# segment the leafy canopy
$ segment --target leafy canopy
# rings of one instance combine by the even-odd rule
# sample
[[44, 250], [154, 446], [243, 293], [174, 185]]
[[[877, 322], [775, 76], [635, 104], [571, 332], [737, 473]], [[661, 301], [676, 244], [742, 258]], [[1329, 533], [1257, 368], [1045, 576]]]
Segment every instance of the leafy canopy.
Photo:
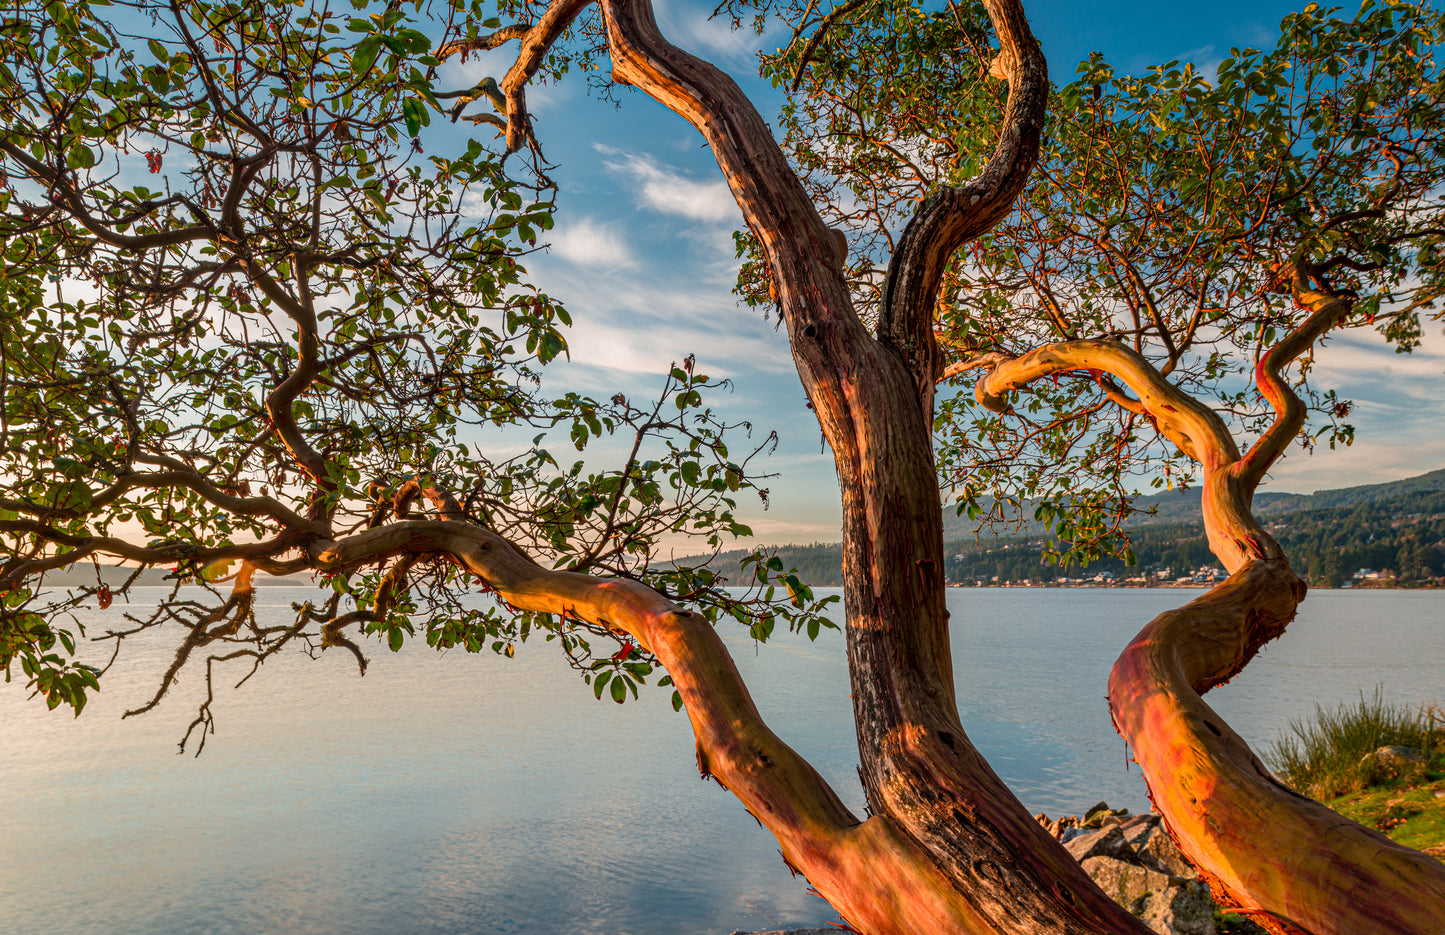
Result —
[[[1370, 0], [1349, 20], [1314, 3], [1283, 20], [1274, 50], [1234, 49], [1211, 79], [1189, 63], [1169, 62], [1138, 76], [1120, 76], [1096, 53], [1053, 95], [1041, 164], [1012, 215], [954, 259], [936, 324], [948, 360], [959, 364], [994, 352], [1012, 357], [1049, 342], [1106, 336], [1134, 349], [1184, 390], [1209, 400], [1244, 433], [1262, 432], [1266, 411], [1247, 380], [1258, 360], [1309, 313], [1295, 301], [1294, 275], [1354, 303], [1348, 326], [1372, 324], [1403, 353], [1420, 342], [1423, 315], [1438, 317], [1445, 218], [1439, 183], [1445, 176], [1445, 92], [1438, 60], [1445, 19], [1428, 5]], [[989, 74], [994, 55], [981, 5], [866, 0], [821, 12], [799, 5], [795, 40], [763, 63], [775, 85], [797, 89], [781, 115], [792, 160], [822, 203], [827, 222], [850, 235], [850, 274], [860, 306], [876, 312], [889, 260], [905, 222], [930, 193], [976, 176], [994, 146], [992, 116], [1001, 110], [1007, 87]], [[1073, 559], [1124, 544], [1117, 534], [1134, 488], [1188, 482], [1193, 466], [1141, 415], [1111, 401], [1112, 381], [1082, 371], [1030, 386], [1006, 416], [981, 409], [967, 392], [943, 393], [937, 419], [941, 481], [963, 511], [980, 520], [1005, 520], [1031, 501]], [[1302, 441], [1350, 442], [1349, 402], [1307, 382], [1308, 358], [1295, 376], [1321, 420]], [[739, 253], [750, 256], [738, 288], [754, 303], [768, 303], [766, 274], [745, 236]]]
[[[543, 372], [567, 353], [568, 311], [526, 278], [525, 259], [552, 225], [554, 192], [536, 144], [516, 155], [501, 140], [457, 138], [450, 125], [505, 128], [489, 85], [449, 90], [443, 59], [485, 46], [501, 15], [535, 15], [532, 5], [397, 4], [340, 11], [325, 2], [93, 2], [20, 4], [0, 28], [0, 238], [4, 239], [0, 312], [0, 531], [8, 556], [1, 568], [0, 664], [47, 699], [80, 710], [98, 670], [73, 662], [79, 605], [115, 598], [103, 582], [60, 595], [44, 587], [45, 571], [98, 561], [167, 568], [174, 583], [204, 585], [208, 597], [178, 590], [152, 615], [118, 620], [111, 637], [160, 626], [177, 632], [177, 659], [149, 708], [197, 650], [258, 663], [286, 646], [347, 648], [366, 664], [349, 632], [378, 637], [394, 650], [415, 633], [431, 644], [509, 654], [534, 631], [560, 641], [598, 691], [620, 701], [652, 672], [649, 660], [625, 647], [593, 655], [589, 642], [606, 631], [463, 598], [477, 588], [443, 557], [396, 541], [345, 567], [326, 561], [322, 544], [425, 517], [487, 524], [547, 564], [648, 580], [676, 597], [740, 619], [764, 638], [775, 614], [817, 626], [813, 598], [795, 577], [758, 556], [748, 595], [727, 594], [711, 572], [651, 561], [663, 536], [687, 535], [713, 545], [750, 531], [735, 515], [738, 493], [757, 489], [755, 461], [771, 440], [732, 451], [740, 426], [723, 424], [703, 399], [721, 386], [686, 361], [664, 376], [653, 401], [544, 390]], [[249, 610], [252, 575], [321, 571], [334, 597], [301, 607], [294, 627], [261, 624]], [[575, 42], [537, 65], [542, 77], [556, 77], [591, 54], [584, 23]], [[627, 453], [610, 469], [585, 453], [599, 441]]]

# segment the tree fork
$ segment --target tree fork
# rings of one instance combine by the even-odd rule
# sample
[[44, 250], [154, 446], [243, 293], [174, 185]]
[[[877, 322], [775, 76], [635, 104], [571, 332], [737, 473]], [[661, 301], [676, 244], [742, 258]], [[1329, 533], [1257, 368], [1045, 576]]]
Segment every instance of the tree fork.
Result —
[[1305, 321], [1263, 355], [1256, 371], [1257, 388], [1276, 410], [1275, 421], [1243, 457], [1216, 413], [1173, 385], [1140, 354], [1111, 341], [1073, 341], [1043, 346], [1015, 359], [992, 354], [956, 368], [990, 367], [975, 388], [980, 403], [995, 412], [1009, 411], [1008, 393], [1044, 376], [1077, 369], [1112, 375], [1130, 388], [1161, 434], [1202, 465], [1202, 509], [1210, 548], [1232, 574], [1226, 582], [1190, 604], [1157, 617], [1129, 643], [1110, 674], [1108, 698], [1116, 727], [1129, 743], [1168, 829], [1188, 858], [1199, 867], [1220, 902], [1249, 914], [1278, 935], [1347, 935], [1374, 932], [1432, 935], [1445, 917], [1445, 865], [1294, 793], [1274, 779], [1241, 738], [1200, 697], [1239, 673], [1265, 643], [1283, 634], [1306, 590], [1277, 544], [1252, 516], [1250, 504], [1261, 477], [1303, 427], [1304, 406], [1279, 372], [1350, 312], [1342, 296], [1310, 290], [1296, 282], [1296, 300], [1312, 311]]
[[[756, 110], [726, 74], [665, 42], [647, 4], [638, 0], [605, 0], [603, 5], [616, 80], [638, 87], [688, 120], [705, 136], [772, 268], [798, 371], [834, 454], [843, 495], [844, 572], [850, 671], [864, 780], [875, 815], [888, 817], [924, 849], [976, 922], [953, 928], [862, 926], [868, 932], [956, 931], [1010, 933], [1147, 931], [1144, 925], [1105, 896], [1061, 847], [1032, 818], [966, 739], [956, 711], [944, 593], [941, 518], [930, 424], [908, 356], [870, 336], [853, 310], [834, 233], [824, 225]], [[1032, 43], [1018, 2], [999, 0], [988, 5], [1004, 46], [1003, 66], [1013, 70], [1032, 60], [1013, 44]], [[817, 866], [796, 864], [831, 903], [848, 906], [856, 879], [817, 879]], [[920, 247], [940, 254], [951, 249], [952, 236], [919, 238]], [[895, 893], [896, 900], [934, 885], [922, 878]], [[1026, 147], [1008, 173], [1027, 172], [1033, 160]]]
[[785, 861], [808, 879], [854, 928], [866, 933], [1003, 933], [967, 900], [928, 854], [888, 816], [876, 815], [860, 822], [807, 762], [772, 733], [761, 718], [722, 640], [703, 616], [686, 610], [641, 583], [542, 568], [496, 533], [474, 524], [447, 520], [407, 520], [312, 546], [309, 557], [323, 570], [342, 571], [394, 555], [447, 554], [478, 575], [506, 601], [518, 609], [580, 618], [629, 636], [661, 662], [681, 694], [696, 739], [700, 769], [730, 791], [778, 840]]
[[1206, 476], [1203, 509], [1211, 548], [1233, 573], [1225, 583], [1183, 608], [1157, 617], [1133, 639], [1110, 671], [1109, 696], [1116, 726], [1132, 747], [1158, 809], [1183, 852], [1203, 870], [1218, 900], [1248, 914], [1277, 935], [1346, 935], [1370, 931], [1424, 935], [1438, 933], [1445, 914], [1445, 865], [1296, 793], [1276, 781], [1242, 739], [1201, 699], [1203, 693], [1237, 675], [1263, 644], [1282, 635], [1307, 591], [1276, 543], [1261, 530], [1249, 511], [1253, 493], [1266, 471], [1304, 426], [1304, 406], [1279, 372], [1351, 311], [1346, 297], [1309, 289], [1302, 274], [1295, 283], [1296, 302], [1312, 310], [1304, 322], [1264, 355], [1256, 369], [1256, 386], [1277, 412], [1275, 421], [1245, 455]]

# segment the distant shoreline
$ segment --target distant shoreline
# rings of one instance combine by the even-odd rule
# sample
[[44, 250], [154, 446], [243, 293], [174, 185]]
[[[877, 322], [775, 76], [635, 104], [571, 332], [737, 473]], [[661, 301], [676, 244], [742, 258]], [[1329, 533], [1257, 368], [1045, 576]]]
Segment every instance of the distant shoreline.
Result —
[[[1146, 584], [1118, 582], [1110, 583], [1087, 581], [1061, 583], [1056, 581], [1033, 583], [1002, 584], [998, 583], [980, 584], [950, 583], [946, 587], [950, 589], [997, 589], [1024, 590], [1079, 588], [1100, 589], [1201, 589], [1206, 590], [1222, 583], [1225, 579], [1213, 582], [1191, 582], [1187, 583], [1163, 582]], [[1445, 587], [1445, 583], [1437, 582], [1407, 585], [1366, 584], [1334, 587], [1323, 585], [1309, 585], [1310, 590], [1347, 590], [1358, 591], [1395, 590], [1439, 590]]]

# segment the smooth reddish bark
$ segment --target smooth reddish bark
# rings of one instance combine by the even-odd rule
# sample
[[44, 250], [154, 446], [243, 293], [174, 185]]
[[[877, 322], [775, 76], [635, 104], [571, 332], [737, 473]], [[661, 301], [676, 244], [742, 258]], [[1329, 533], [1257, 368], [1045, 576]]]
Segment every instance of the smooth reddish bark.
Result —
[[1247, 913], [1279, 935], [1348, 935], [1352, 933], [1439, 934], [1445, 919], [1445, 864], [1391, 840], [1293, 792], [1274, 779], [1241, 738], [1202, 699], [1202, 694], [1238, 674], [1263, 644], [1282, 635], [1307, 591], [1279, 546], [1250, 514], [1250, 503], [1261, 478], [1303, 427], [1304, 407], [1280, 371], [1350, 313], [1347, 298], [1309, 289], [1301, 277], [1294, 298], [1312, 314], [1263, 358], [1256, 370], [1256, 387], [1277, 411], [1275, 421], [1243, 456], [1216, 413], [1176, 388], [1136, 352], [1110, 341], [1077, 341], [1048, 345], [1014, 359], [994, 355], [975, 364], [989, 369], [976, 386], [978, 400], [995, 411], [1008, 411], [1008, 393], [1044, 376], [1070, 370], [1098, 371], [1114, 376], [1138, 397], [1125, 401], [1147, 414], [1160, 432], [1201, 465], [1203, 517], [1211, 549], [1232, 574], [1225, 583], [1182, 608], [1159, 616], [1135, 637], [1116, 662], [1109, 681], [1109, 699], [1116, 726], [1129, 743], [1168, 830], [1211, 885], [1217, 901]]

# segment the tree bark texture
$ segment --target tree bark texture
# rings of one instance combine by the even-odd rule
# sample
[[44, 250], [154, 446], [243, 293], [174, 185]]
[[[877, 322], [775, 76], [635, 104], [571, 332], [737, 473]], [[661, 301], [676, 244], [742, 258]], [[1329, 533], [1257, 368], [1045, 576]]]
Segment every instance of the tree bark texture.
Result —
[[1220, 904], [1236, 907], [1278, 935], [1346, 935], [1350, 933], [1438, 934], [1445, 923], [1445, 865], [1296, 794], [1274, 779], [1240, 737], [1200, 697], [1239, 673], [1265, 643], [1282, 635], [1307, 591], [1276, 543], [1251, 515], [1251, 501], [1259, 481], [1304, 425], [1304, 407], [1279, 372], [1350, 312], [1347, 298], [1308, 289], [1297, 281], [1295, 300], [1312, 311], [1302, 324], [1260, 358], [1255, 385], [1276, 411], [1275, 421], [1243, 456], [1216, 413], [1176, 388], [1136, 352], [1111, 341], [1073, 341], [1044, 346], [1012, 360], [993, 356], [977, 365], [991, 368], [975, 387], [979, 402], [997, 412], [1009, 410], [1008, 393], [1042, 377], [1074, 369], [1109, 374], [1128, 387], [1159, 432], [1200, 464], [1203, 476], [1202, 507], [1210, 548], [1232, 574], [1225, 583], [1182, 608], [1159, 616], [1137, 635], [1116, 662], [1108, 685], [1114, 724], [1129, 743], [1168, 830], [1211, 886]]
[[824, 226], [761, 118], [729, 77], [663, 40], [645, 1], [609, 0], [603, 4], [616, 80], [636, 86], [690, 121], [705, 136], [770, 264], [797, 368], [835, 458], [842, 494], [848, 652], [863, 774], [874, 819], [912, 843], [936, 869], [898, 891], [894, 898], [910, 902], [925, 894], [957, 906], [968, 924], [947, 928], [911, 915], [881, 917], [860, 906], [850, 891], [859, 881], [839, 877], [836, 890], [825, 868], [799, 863], [798, 868], [860, 930], [868, 932], [1143, 932], [1142, 924], [1103, 895], [1061, 847], [1043, 831], [968, 742], [957, 716], [944, 596], [941, 513], [931, 436], [931, 408], [918, 387], [934, 380], [931, 322], [938, 276], [949, 252], [1002, 217], [1033, 164], [1046, 84], [1043, 62], [1016, 2], [990, 2], [988, 10], [1000, 34], [1012, 96], [1023, 86], [1029, 107], [1011, 108], [994, 162], [975, 188], [937, 198], [909, 240], [917, 262], [903, 264], [883, 341], [872, 338], [854, 311], [842, 270], [841, 238]]

